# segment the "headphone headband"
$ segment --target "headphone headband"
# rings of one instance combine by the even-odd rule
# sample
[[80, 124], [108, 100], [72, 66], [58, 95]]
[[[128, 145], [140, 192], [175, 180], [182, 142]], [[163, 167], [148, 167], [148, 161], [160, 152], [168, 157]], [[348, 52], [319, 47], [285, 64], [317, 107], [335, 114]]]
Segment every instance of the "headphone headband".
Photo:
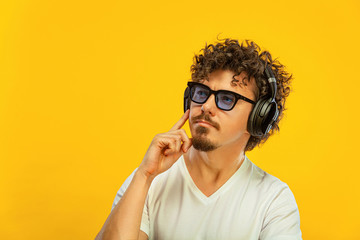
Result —
[[265, 75], [269, 83], [270, 88], [271, 92], [271, 100], [273, 101], [275, 100], [276, 92], [277, 92], [276, 79], [270, 66], [263, 61], [262, 62], [264, 63], [265, 67]]

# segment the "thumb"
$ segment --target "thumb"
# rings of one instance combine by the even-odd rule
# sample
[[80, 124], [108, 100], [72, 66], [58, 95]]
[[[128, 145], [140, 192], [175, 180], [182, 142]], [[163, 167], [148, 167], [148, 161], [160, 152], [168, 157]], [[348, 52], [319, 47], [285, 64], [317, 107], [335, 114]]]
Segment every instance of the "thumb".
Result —
[[180, 149], [185, 153], [186, 153], [192, 145], [192, 138], [189, 138], [189, 141], [183, 144], [182, 148]]

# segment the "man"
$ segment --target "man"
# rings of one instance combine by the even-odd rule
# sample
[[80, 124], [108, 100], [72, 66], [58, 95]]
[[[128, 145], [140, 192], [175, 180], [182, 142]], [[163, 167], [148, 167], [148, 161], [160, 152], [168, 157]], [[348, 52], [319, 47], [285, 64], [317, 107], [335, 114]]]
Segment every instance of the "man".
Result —
[[[185, 98], [185, 113], [177, 123], [168, 132], [156, 135], [150, 145], [141, 164], [129, 177], [121, 187], [114, 200], [112, 211], [96, 239], [275, 239], [301, 239], [300, 221], [298, 208], [292, 192], [286, 184], [257, 167], [246, 157], [245, 152], [266, 141], [274, 130], [279, 130], [278, 123], [281, 118], [286, 98], [290, 90], [289, 84], [292, 78], [278, 61], [273, 61], [269, 52], [260, 52], [260, 48], [255, 43], [247, 41], [241, 44], [236, 40], [226, 39], [214, 45], [206, 45], [202, 54], [194, 57], [194, 63], [191, 68], [193, 81], [189, 83]], [[181, 128], [188, 119], [192, 138], [188, 137], [185, 131]]]

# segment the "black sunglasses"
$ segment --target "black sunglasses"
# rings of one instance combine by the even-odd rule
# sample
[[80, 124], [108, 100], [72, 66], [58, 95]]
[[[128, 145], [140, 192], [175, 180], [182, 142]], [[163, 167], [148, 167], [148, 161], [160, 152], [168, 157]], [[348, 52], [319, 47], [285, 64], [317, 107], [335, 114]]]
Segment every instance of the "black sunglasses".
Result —
[[229, 111], [233, 109], [233, 108], [236, 104], [239, 98], [240, 99], [241, 99], [252, 104], [255, 104], [255, 102], [237, 93], [231, 91], [225, 90], [212, 91], [208, 86], [197, 82], [188, 82], [187, 84], [190, 90], [190, 99], [194, 102], [200, 104], [202, 104], [206, 102], [211, 95], [211, 94], [215, 94], [215, 98], [216, 106], [220, 109], [225, 111]]

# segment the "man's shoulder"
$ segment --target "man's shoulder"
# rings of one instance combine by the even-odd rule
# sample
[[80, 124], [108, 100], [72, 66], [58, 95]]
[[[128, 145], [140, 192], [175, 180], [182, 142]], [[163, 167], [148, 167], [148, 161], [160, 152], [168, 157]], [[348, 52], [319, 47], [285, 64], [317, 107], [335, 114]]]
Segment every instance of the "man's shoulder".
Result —
[[251, 166], [250, 167], [251, 178], [258, 188], [265, 189], [269, 191], [280, 191], [285, 188], [289, 188], [288, 185], [277, 177], [265, 171], [249, 160]]

